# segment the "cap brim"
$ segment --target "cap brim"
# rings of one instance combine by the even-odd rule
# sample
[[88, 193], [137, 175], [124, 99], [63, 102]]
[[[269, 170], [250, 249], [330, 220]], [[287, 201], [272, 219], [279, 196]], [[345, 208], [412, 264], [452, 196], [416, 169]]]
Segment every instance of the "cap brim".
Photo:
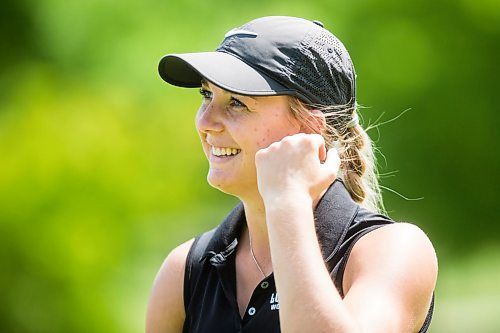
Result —
[[294, 90], [289, 89], [267, 75], [255, 69], [236, 57], [227, 53], [221, 52], [202, 52], [200, 53], [170, 54], [165, 56], [160, 60], [159, 67], [159, 73], [162, 79], [171, 84], [182, 87], [187, 87], [192, 88], [201, 86], [201, 80], [204, 78], [216, 85], [226, 90], [240, 94], [245, 95], [267, 96], [272, 95], [292, 95], [296, 93]]

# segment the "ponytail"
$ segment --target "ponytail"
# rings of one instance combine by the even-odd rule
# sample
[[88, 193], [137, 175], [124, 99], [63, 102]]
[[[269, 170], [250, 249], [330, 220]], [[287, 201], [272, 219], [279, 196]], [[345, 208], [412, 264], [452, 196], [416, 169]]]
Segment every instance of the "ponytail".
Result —
[[373, 145], [371, 140], [366, 132], [359, 123], [352, 121], [356, 115], [356, 108], [351, 106], [322, 106], [315, 108], [321, 111], [326, 121], [321, 128], [317, 127], [321, 122], [314, 118], [319, 116], [309, 111], [315, 106], [309, 106], [296, 97], [289, 97], [290, 108], [293, 116], [304, 124], [313, 133], [321, 134], [325, 140], [327, 149], [334, 147], [338, 151], [341, 163], [338, 177], [342, 178], [353, 200], [365, 208], [375, 212], [385, 213], [379, 184]]
[[358, 202], [363, 207], [376, 212], [384, 212], [384, 207], [379, 185], [373, 146], [372, 142], [364, 129], [359, 125], [348, 129], [348, 136], [352, 139], [344, 141], [345, 147], [341, 153], [341, 165], [340, 169], [342, 170], [344, 182], [354, 201]]

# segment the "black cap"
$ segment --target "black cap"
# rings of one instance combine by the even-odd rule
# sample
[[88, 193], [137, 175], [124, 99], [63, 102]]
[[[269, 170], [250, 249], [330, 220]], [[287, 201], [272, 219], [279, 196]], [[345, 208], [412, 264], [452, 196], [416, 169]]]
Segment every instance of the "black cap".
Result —
[[272, 95], [291, 95], [296, 96], [311, 104], [328, 105], [355, 105], [355, 71], [348, 52], [342, 43], [318, 21], [311, 21], [295, 17], [271, 16], [256, 19], [228, 32], [220, 45], [215, 52], [209, 52], [178, 54], [170, 54], [163, 57], [159, 64], [159, 74], [167, 82], [180, 87], [200, 87], [202, 77], [222, 88], [243, 95], [267, 96]]

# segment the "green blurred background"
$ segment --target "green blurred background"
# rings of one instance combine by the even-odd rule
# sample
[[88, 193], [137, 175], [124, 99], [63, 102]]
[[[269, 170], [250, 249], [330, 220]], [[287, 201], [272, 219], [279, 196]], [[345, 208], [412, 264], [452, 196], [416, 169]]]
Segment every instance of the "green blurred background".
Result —
[[206, 164], [194, 128], [194, 115], [200, 101], [197, 91], [169, 87], [159, 79], [155, 66], [164, 53], [214, 50], [225, 32], [255, 17], [270, 15], [291, 15], [320, 20], [346, 43], [357, 69], [359, 98], [364, 124], [388, 120], [411, 108], [397, 120], [369, 132], [386, 158], [379, 156], [382, 184], [408, 197], [425, 199], [410, 202], [388, 191], [384, 192], [386, 207], [393, 218], [417, 223], [428, 233], [437, 250], [441, 266], [432, 332], [500, 332], [500, 223], [496, 193], [499, 187], [498, 115], [496, 106], [500, 25], [500, 2], [495, 0], [419, 1], [375, 0], [329, 1], [216, 1], [21, 0], [2, 2], [0, 10], [0, 281], [0, 333], [85, 332], [143, 332], [146, 305], [152, 281], [166, 254], [176, 245], [217, 224], [236, 201], [210, 188], [205, 182]]

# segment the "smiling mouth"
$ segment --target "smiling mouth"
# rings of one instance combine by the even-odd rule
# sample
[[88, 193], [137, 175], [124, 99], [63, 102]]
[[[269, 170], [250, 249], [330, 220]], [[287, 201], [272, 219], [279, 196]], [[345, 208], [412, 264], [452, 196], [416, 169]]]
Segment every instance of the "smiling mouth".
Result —
[[211, 153], [216, 156], [233, 156], [238, 154], [241, 150], [241, 149], [234, 148], [214, 147], [212, 145], [211, 149]]

